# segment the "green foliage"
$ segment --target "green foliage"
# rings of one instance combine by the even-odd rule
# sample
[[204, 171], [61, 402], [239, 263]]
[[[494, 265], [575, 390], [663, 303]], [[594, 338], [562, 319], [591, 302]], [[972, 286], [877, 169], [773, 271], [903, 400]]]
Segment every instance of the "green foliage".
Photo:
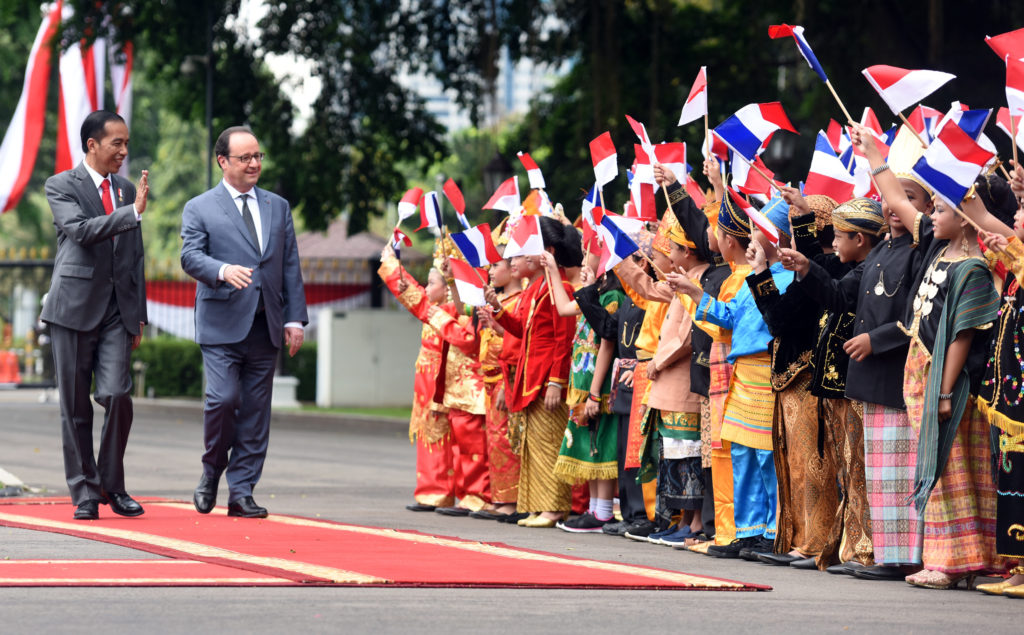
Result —
[[302, 402], [316, 402], [317, 354], [317, 343], [313, 341], [306, 341], [293, 358], [286, 354], [282, 355], [283, 360], [279, 367], [280, 374], [297, 378], [299, 382], [296, 391], [296, 398]]
[[155, 397], [181, 396], [200, 398], [203, 393], [202, 357], [199, 345], [192, 341], [168, 336], [160, 336], [153, 338], [144, 338], [133, 354], [133, 362], [140, 361], [146, 364], [146, 389], [153, 389]]

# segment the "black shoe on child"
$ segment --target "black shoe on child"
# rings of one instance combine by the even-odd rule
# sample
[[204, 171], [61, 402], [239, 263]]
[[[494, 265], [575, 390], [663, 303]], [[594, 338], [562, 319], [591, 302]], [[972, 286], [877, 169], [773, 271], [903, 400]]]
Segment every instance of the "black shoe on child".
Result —
[[718, 558], [728, 558], [732, 559], [739, 558], [741, 550], [750, 548], [755, 543], [756, 537], [749, 537], [747, 538], [740, 538], [734, 539], [729, 545], [716, 545], [710, 546], [707, 550], [707, 555]]
[[602, 521], [598, 519], [592, 514], [588, 512], [565, 521], [561, 521], [556, 524], [557, 527], [565, 531], [575, 533], [600, 533], [607, 521]]
[[755, 536], [750, 546], [741, 550], [738, 555], [742, 559], [754, 562], [760, 562], [757, 554], [764, 553], [772, 553], [774, 546], [774, 541], [763, 536]]
[[638, 541], [647, 542], [649, 535], [657, 531], [657, 527], [653, 522], [642, 520], [633, 523], [627, 528], [623, 535], [627, 538]]

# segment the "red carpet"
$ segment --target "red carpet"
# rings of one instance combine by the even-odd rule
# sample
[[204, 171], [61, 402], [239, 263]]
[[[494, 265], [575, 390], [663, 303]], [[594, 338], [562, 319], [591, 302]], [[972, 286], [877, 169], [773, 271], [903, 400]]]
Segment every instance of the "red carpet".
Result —
[[229, 518], [222, 507], [205, 516], [197, 514], [191, 504], [164, 500], [145, 500], [146, 514], [138, 518], [120, 518], [102, 506], [99, 521], [72, 521], [73, 508], [67, 499], [10, 499], [0, 502], [0, 525], [66, 534], [119, 545], [189, 562], [194, 568], [178, 570], [149, 559], [153, 566], [129, 565], [122, 561], [100, 561], [88, 566], [69, 565], [64, 573], [56, 574], [38, 561], [0, 569], [0, 585], [13, 585], [12, 578], [37, 579], [94, 580], [77, 584], [119, 584], [144, 586], [166, 584], [194, 585], [197, 577], [209, 584], [313, 584], [445, 587], [766, 590], [770, 587], [621, 563], [596, 561], [487, 543], [297, 517], [274, 515], [262, 520]]

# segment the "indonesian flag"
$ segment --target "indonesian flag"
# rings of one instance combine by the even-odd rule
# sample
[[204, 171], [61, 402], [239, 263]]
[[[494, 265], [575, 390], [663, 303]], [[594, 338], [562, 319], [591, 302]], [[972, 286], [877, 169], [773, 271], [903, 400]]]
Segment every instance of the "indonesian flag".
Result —
[[786, 24], [769, 26], [769, 38], [776, 39], [788, 36], [792, 36], [797, 44], [798, 50], [810, 67], [820, 78], [824, 82], [829, 82], [826, 74], [803, 35], [804, 30], [802, 26], [791, 26]]
[[1024, 27], [1013, 31], [994, 36], [986, 36], [985, 41], [1002, 60], [1006, 60], [1007, 56], [1019, 60], [1024, 59]]
[[890, 108], [897, 115], [908, 107], [917, 103], [954, 78], [953, 74], [928, 70], [910, 70], [884, 65], [877, 65], [866, 68], [862, 72], [868, 81], [875, 89]]
[[662, 143], [654, 146], [655, 159], [663, 166], [668, 169], [675, 175], [676, 179], [680, 184], [685, 183], [690, 170], [686, 162], [686, 144], [683, 142], [676, 142], [672, 143]]
[[[772, 182], [752, 168], [751, 164], [741, 159], [731, 163], [732, 178], [732, 185], [745, 194], [770, 196]], [[753, 164], [773, 180], [774, 174], [763, 162], [760, 157], [756, 157]]]
[[399, 222], [418, 213], [421, 200], [423, 196], [423, 190], [417, 186], [408, 190], [402, 197], [397, 206]]
[[883, 130], [878, 118], [871, 107], [865, 107], [862, 116], [860, 124], [870, 129], [874, 137], [880, 142], [877, 145], [884, 158], [888, 157], [891, 141], [887, 134]]
[[649, 136], [643, 123], [636, 120], [627, 114], [625, 116], [630, 126], [640, 141], [640, 144], [643, 150], [650, 158], [653, 151], [653, 144]]
[[1010, 57], [1006, 58], [1007, 69], [1006, 82], [1006, 91], [1007, 101], [1011, 114], [1019, 114], [1024, 113], [1024, 61]]
[[469, 306], [480, 307], [486, 305], [484, 290], [485, 273], [467, 263], [452, 257], [449, 261], [454, 282], [461, 302]]
[[623, 260], [640, 249], [631, 235], [637, 234], [642, 227], [642, 223], [637, 220], [607, 213], [603, 218], [598, 231], [603, 243], [597, 274], [599, 276], [613, 268]]
[[[61, 54], [59, 65], [60, 77], [56, 166], [55, 171], [60, 172], [73, 168], [83, 160], [85, 155], [80, 142], [80, 129], [85, 118], [92, 112], [104, 108], [104, 82], [106, 65], [106, 40], [100, 36], [89, 47], [77, 41]], [[70, 19], [74, 11], [70, 4], [63, 7], [63, 18]]]
[[818, 194], [828, 196], [837, 202], [841, 203], [853, 198], [853, 194], [855, 182], [854, 178], [843, 165], [832, 149], [831, 145], [824, 132], [819, 132], [803, 192], [805, 196]]
[[996, 125], [1001, 130], [1013, 141], [1013, 135], [1016, 134], [1016, 142], [1019, 148], [1024, 149], [1024, 133], [1022, 133], [1022, 124], [1024, 124], [1024, 115], [1013, 115], [1013, 123], [1011, 128], [1011, 120], [1008, 107], [1000, 107], [997, 113], [997, 118]]
[[742, 197], [734, 191], [731, 187], [727, 187], [727, 192], [733, 203], [749, 217], [751, 221], [773, 244], [777, 245], [779, 241], [779, 231], [771, 221], [761, 212], [755, 208]]
[[22, 91], [13, 116], [7, 127], [0, 149], [0, 213], [13, 209], [19, 202], [34, 166], [45, 123], [46, 106], [51, 64], [51, 50], [49, 43], [56, 34], [60, 22], [61, 2], [43, 18], [28, 57]]
[[392, 242], [391, 245], [395, 253], [396, 258], [400, 260], [401, 256], [400, 251], [402, 246], [412, 246], [412, 241], [406, 234], [396, 227], [393, 230]]
[[540, 255], [545, 250], [542, 236], [540, 232], [540, 217], [533, 215], [523, 215], [517, 222], [511, 232], [504, 253], [506, 259], [518, 256]]
[[706, 198], [698, 183], [688, 174], [685, 184], [685, 188], [693, 201], [699, 208], [703, 208], [706, 204]]
[[493, 244], [490, 227], [486, 222], [474, 227], [472, 227], [462, 232], [449, 234], [469, 264], [475, 267], [480, 267], [497, 262], [502, 258]]
[[585, 252], [590, 253], [600, 254], [602, 249], [603, 244], [597, 230], [588, 223], [582, 223], [582, 241]]
[[635, 159], [631, 169], [633, 176], [630, 180], [630, 187], [632, 188], [633, 184], [638, 182], [656, 185], [656, 181], [654, 177], [653, 166], [650, 156], [643, 148], [640, 144], [634, 144]]
[[517, 154], [524, 168], [526, 169], [531, 189], [545, 189], [545, 182], [540, 168], [528, 153], [520, 151]]
[[769, 103], [757, 103], [746, 105], [714, 129], [715, 133], [734, 151], [751, 161], [765, 148], [772, 134], [780, 129], [796, 132], [778, 101]]
[[644, 183], [635, 178], [630, 190], [630, 201], [632, 209], [632, 214], [627, 214], [628, 217], [633, 217], [640, 220], [652, 222], [658, 222], [654, 184]]
[[488, 201], [483, 205], [483, 209], [492, 209], [504, 211], [510, 213], [517, 211], [521, 205], [521, 200], [518, 185], [518, 178], [513, 176], [500, 185]]
[[589, 146], [595, 175], [595, 179], [600, 187], [613, 180], [617, 175], [617, 154], [609, 132], [604, 132], [590, 142]]
[[851, 144], [849, 137], [841, 125], [831, 118], [825, 135], [835, 155], [841, 155]]
[[440, 229], [443, 225], [439, 198], [437, 192], [432, 191], [425, 194], [421, 201], [420, 210], [421, 224], [415, 231], [425, 228], [435, 228]]
[[[132, 75], [134, 51], [132, 42], [125, 42], [119, 52], [115, 51], [112, 47], [108, 47], [109, 55], [109, 66], [115, 107], [117, 112], [125, 121], [127, 126], [131, 129], [132, 101]], [[118, 173], [128, 179], [128, 157], [126, 157]]]
[[935, 139], [911, 170], [930, 187], [936, 194], [952, 207], [958, 207], [984, 167], [994, 155], [980, 146], [955, 124], [949, 124], [944, 126]]
[[911, 128], [919, 134], [924, 139], [928, 141], [934, 138], [937, 123], [942, 119], [943, 113], [935, 109], [919, 104], [911, 113], [907, 118]]
[[685, 102], [677, 125], [682, 126], [708, 114], [707, 103], [707, 87], [706, 66], [702, 66], [692, 86], [688, 96]]
[[463, 195], [460, 189], [454, 180], [449, 178], [443, 186], [443, 192], [455, 210], [458, 219], [463, 228], [468, 229], [470, 225], [465, 215], [465, 203]]

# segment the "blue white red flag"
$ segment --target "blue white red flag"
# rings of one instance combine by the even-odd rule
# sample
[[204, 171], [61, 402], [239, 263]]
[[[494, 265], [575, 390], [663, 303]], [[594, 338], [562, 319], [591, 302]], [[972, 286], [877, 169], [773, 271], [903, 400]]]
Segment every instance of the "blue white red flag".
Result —
[[470, 225], [465, 215], [465, 203], [463, 195], [457, 184], [453, 179], [449, 178], [443, 186], [443, 191], [446, 197], [452, 205], [455, 210], [458, 219], [463, 228], [468, 229]]
[[935, 139], [912, 169], [913, 173], [923, 180], [936, 194], [952, 207], [958, 207], [988, 161], [992, 158], [993, 154], [980, 146], [956, 124], [947, 124], [939, 132]]
[[731, 187], [727, 187], [727, 191], [730, 198], [735, 206], [747, 214], [751, 221], [773, 244], [777, 245], [780, 237], [779, 231], [771, 221], [760, 211], [755, 208], [741, 196], [734, 191]]
[[582, 202], [581, 207], [581, 214], [584, 221], [592, 228], [596, 228], [600, 223], [600, 211], [594, 210], [601, 210], [599, 190], [596, 182], [592, 189], [587, 193]]
[[796, 132], [779, 102], [749, 104], [742, 108], [715, 128], [714, 132], [733, 150], [751, 162], [766, 146], [772, 134], [781, 129]]
[[438, 193], [434, 191], [426, 193], [422, 198], [420, 208], [421, 225], [415, 231], [425, 228], [436, 228], [440, 229], [443, 225], [442, 217]]
[[469, 264], [475, 267], [482, 267], [497, 262], [502, 259], [493, 243], [490, 227], [486, 222], [461, 232], [449, 234]]
[[804, 30], [802, 26], [792, 26], [785, 24], [769, 26], [769, 38], [776, 39], [791, 36], [794, 38], [800, 53], [811, 68], [820, 78], [824, 82], [828, 82], [827, 76], [821, 65], [803, 35]]
[[631, 235], [639, 232], [642, 222], [635, 219], [631, 219], [609, 213], [603, 216], [598, 232], [603, 241], [597, 276], [612, 269], [620, 262], [640, 249]]
[[810, 195], [819, 194], [828, 196], [837, 202], [842, 203], [852, 198], [855, 182], [853, 177], [835, 154], [825, 133], [819, 131], [811, 164], [803, 190], [804, 195]]

